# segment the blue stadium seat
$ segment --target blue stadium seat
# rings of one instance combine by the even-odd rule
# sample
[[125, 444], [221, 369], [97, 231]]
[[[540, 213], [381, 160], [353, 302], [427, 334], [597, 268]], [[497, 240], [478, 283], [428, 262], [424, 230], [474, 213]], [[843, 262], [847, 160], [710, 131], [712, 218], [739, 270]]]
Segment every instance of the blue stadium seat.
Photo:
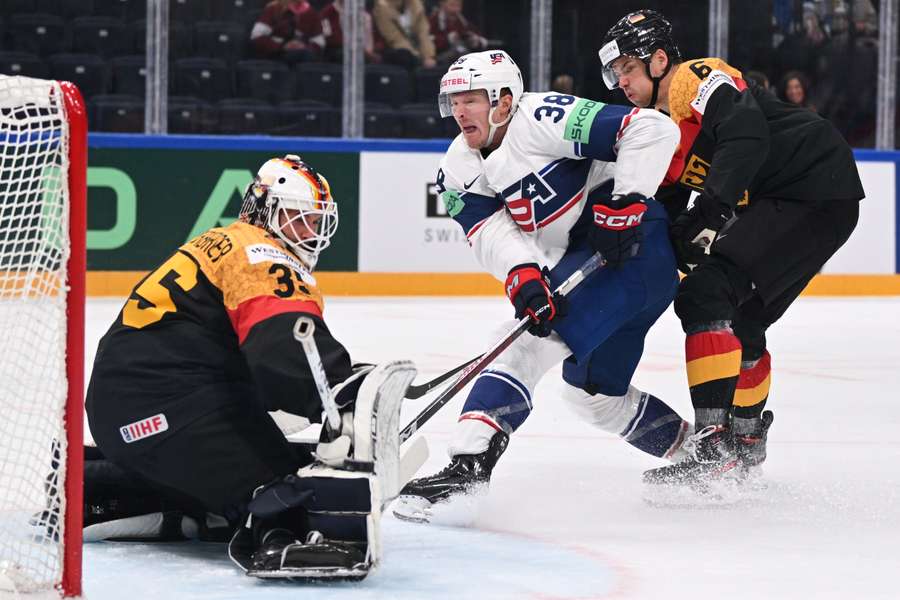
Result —
[[106, 93], [109, 89], [109, 77], [108, 66], [105, 60], [100, 56], [85, 54], [57, 54], [49, 57], [50, 73], [53, 79], [70, 81], [76, 84], [85, 98]]
[[126, 94], [140, 97], [144, 97], [146, 86], [146, 57], [142, 55], [131, 55], [113, 58], [109, 61], [112, 75], [112, 91], [116, 94]]
[[[170, 20], [169, 27], [169, 56], [173, 58], [188, 57], [194, 55], [193, 44], [193, 33], [192, 28], [179, 22]], [[134, 51], [138, 54], [143, 54], [146, 50], [146, 19], [142, 19], [132, 22], [129, 26], [134, 44]]]
[[59, 14], [65, 18], [68, 19], [95, 14], [94, 11], [94, 0], [59, 0], [58, 13], [54, 10], [53, 14]]
[[143, 99], [134, 96], [124, 95], [99, 95], [90, 98], [87, 103], [92, 110], [94, 119], [90, 129], [94, 131], [128, 133], [139, 133], [144, 132], [145, 112]]
[[179, 95], [198, 97], [211, 102], [216, 102], [233, 96], [233, 80], [231, 71], [223, 60], [208, 58], [186, 58], [176, 60], [174, 68], [175, 82], [174, 91]]
[[191, 23], [210, 18], [210, 13], [209, 6], [213, 3], [209, 0], [169, 0], [169, 14], [170, 22], [177, 21], [183, 23]]
[[148, 0], [93, 0], [93, 14], [97, 16], [103, 16], [114, 17], [123, 20], [127, 19], [144, 18], [146, 17], [147, 4]]
[[0, 55], [0, 74], [15, 76], [17, 75], [40, 78], [50, 78], [49, 67], [46, 63], [34, 54], [15, 52], [2, 52]]
[[298, 91], [300, 99], [323, 101], [334, 107], [341, 106], [343, 89], [343, 69], [341, 65], [326, 63], [301, 63], [296, 66], [295, 71], [297, 75]]
[[13, 50], [46, 56], [60, 52], [64, 50], [65, 30], [63, 18], [54, 15], [53, 14], [16, 14], [11, 17], [7, 26], [9, 36], [11, 37]]
[[197, 55], [222, 59], [229, 61], [239, 60], [244, 56], [244, 52], [249, 40], [249, 32], [244, 29], [244, 25], [222, 21], [207, 21], [197, 23], [194, 27], [194, 42]]
[[275, 61], [261, 60], [248, 60], [236, 62], [235, 69], [237, 94], [239, 97], [252, 98], [274, 103], [287, 101], [295, 98], [295, 75], [284, 63]]
[[386, 103], [392, 106], [396, 107], [409, 102], [411, 97], [410, 80], [408, 71], [401, 67], [393, 65], [365, 65], [365, 98], [369, 101]]
[[414, 98], [416, 103], [431, 103], [436, 105], [440, 86], [440, 81], [446, 70], [442, 68], [418, 68], [413, 72], [415, 93]]
[[6, 0], [3, 3], [7, 14], [12, 15], [31, 13], [40, 13], [54, 15], [61, 15], [61, 7], [60, 0]]
[[404, 115], [398, 111], [393, 109], [366, 109], [364, 115], [364, 137], [371, 138], [400, 138], [404, 137]]
[[210, 3], [210, 18], [217, 20], [239, 22], [243, 22], [249, 13], [257, 16], [261, 13], [265, 5], [270, 0], [217, 0], [214, 2]]
[[277, 109], [278, 119], [278, 128], [272, 132], [278, 135], [306, 137], [340, 137], [342, 132], [341, 121], [341, 111], [322, 102], [312, 101], [290, 101], [279, 104]]
[[218, 111], [211, 105], [197, 98], [189, 97], [170, 96], [168, 100], [168, 132], [175, 134], [195, 134], [216, 132], [218, 128]]
[[72, 20], [71, 24], [72, 38], [72, 50], [76, 53], [98, 54], [107, 57], [119, 56], [131, 53], [133, 47], [132, 32], [121, 20], [111, 17], [99, 16], [101, 17], [80, 17]]
[[276, 127], [277, 117], [274, 107], [269, 103], [251, 99], [232, 98], [220, 101], [218, 105], [219, 111], [219, 133], [226, 134], [267, 135]]
[[422, 103], [404, 105], [401, 109], [404, 119], [403, 137], [414, 138], [448, 138], [447, 134], [436, 104]]

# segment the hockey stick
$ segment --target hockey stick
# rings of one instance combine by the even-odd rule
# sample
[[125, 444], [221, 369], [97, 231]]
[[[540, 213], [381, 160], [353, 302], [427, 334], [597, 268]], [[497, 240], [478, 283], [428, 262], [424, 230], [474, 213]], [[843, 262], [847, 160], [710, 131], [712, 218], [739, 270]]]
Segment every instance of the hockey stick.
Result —
[[302, 316], [296, 320], [293, 330], [294, 338], [301, 343], [308, 362], [329, 424], [334, 431], [341, 431], [341, 420], [338, 408], [334, 401], [324, 368], [313, 336], [315, 329], [315, 323], [308, 317]]
[[463, 370], [479, 359], [482, 355], [479, 355], [443, 374], [438, 376], [431, 380], [420, 385], [412, 385], [406, 390], [405, 399], [417, 399], [425, 395], [433, 389]]
[[[527, 330], [532, 321], [532, 317], [526, 316], [519, 320], [515, 327], [485, 353], [466, 366], [457, 380], [430, 403], [405, 427], [400, 431], [400, 444], [404, 443], [408, 439], [441, 408]], [[606, 263], [600, 253], [595, 253], [562, 283], [557, 288], [553, 293], [566, 296], [587, 277]], [[537, 312], [537, 317], [550, 306], [546, 306]]]

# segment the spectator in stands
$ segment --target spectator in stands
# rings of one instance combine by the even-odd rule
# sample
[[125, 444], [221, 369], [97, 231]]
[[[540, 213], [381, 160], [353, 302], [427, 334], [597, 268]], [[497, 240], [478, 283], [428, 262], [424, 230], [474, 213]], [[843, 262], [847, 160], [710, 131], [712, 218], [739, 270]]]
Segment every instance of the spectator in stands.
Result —
[[810, 103], [809, 94], [810, 87], [808, 79], [801, 71], [793, 70], [785, 74], [780, 83], [778, 90], [778, 96], [781, 100], [816, 111], [815, 106]]
[[280, 58], [290, 63], [313, 61], [320, 57], [325, 47], [325, 40], [319, 15], [307, 0], [272, 0], [266, 5], [253, 27], [250, 36], [252, 47], [257, 57], [267, 59]]
[[463, 14], [463, 0], [440, 0], [439, 4], [434, 10], [429, 18], [430, 30], [433, 37], [437, 55], [437, 62], [442, 65], [448, 65], [464, 54], [487, 49], [487, 41], [466, 18]]
[[[332, 62], [343, 62], [343, 34], [341, 22], [341, 17], [343, 10], [343, 0], [336, 0], [324, 6], [320, 13], [321, 24], [326, 43], [325, 48], [325, 59]], [[378, 63], [382, 62], [381, 54], [375, 49], [372, 16], [368, 11], [364, 11], [363, 18], [363, 38], [365, 59], [367, 63]]]
[[559, 74], [552, 80], [551, 89], [562, 94], [575, 95], [575, 90], [574, 79], [572, 75], [568, 74]]
[[383, 57], [385, 62], [412, 68], [420, 65], [427, 68], [436, 67], [435, 47], [431, 37], [428, 20], [421, 0], [376, 0], [373, 11], [373, 18], [377, 33], [383, 39], [385, 47]]
[[745, 81], [751, 81], [755, 83], [765, 90], [771, 90], [771, 85], [768, 76], [763, 72], [756, 70], [749, 70], [743, 73]]
[[801, 30], [788, 36], [777, 49], [777, 59], [778, 67], [775, 74], [776, 78], [791, 70], [800, 70], [805, 73], [811, 73], [816, 81], [826, 68], [823, 53], [828, 43], [828, 37], [823, 28], [822, 23], [813, 3], [806, 1], [803, 5]]

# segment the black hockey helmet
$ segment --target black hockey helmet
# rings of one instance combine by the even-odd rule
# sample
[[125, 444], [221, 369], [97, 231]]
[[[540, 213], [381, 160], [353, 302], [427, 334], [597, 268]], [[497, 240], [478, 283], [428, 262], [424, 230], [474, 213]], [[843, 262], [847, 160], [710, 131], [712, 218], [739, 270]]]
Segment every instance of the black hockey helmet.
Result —
[[[671, 23], [659, 12], [647, 9], [643, 9], [628, 14], [618, 21], [606, 34], [599, 55], [602, 64], [604, 81], [609, 89], [618, 88], [618, 79], [611, 67], [613, 62], [622, 55], [637, 58], [644, 62], [647, 74], [654, 83], [654, 91], [650, 106], [655, 104], [660, 80], [668, 73], [672, 65], [682, 61], [681, 54], [673, 38]], [[649, 66], [650, 58], [657, 49], [663, 49], [669, 58], [669, 62], [664, 73], [658, 77], [653, 77], [650, 73]]]

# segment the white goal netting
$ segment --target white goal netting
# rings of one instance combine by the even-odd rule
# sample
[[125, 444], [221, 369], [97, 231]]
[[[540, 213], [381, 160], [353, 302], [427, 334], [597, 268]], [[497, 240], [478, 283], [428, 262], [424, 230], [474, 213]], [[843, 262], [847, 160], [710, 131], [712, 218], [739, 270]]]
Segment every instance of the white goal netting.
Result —
[[69, 254], [69, 209], [68, 204], [69, 130], [62, 92], [57, 82], [0, 76], [0, 362], [0, 518], [0, 591], [29, 592], [54, 589], [61, 581], [63, 562], [62, 555], [66, 437], [65, 432], [65, 409], [67, 397], [66, 356], [66, 271]]

